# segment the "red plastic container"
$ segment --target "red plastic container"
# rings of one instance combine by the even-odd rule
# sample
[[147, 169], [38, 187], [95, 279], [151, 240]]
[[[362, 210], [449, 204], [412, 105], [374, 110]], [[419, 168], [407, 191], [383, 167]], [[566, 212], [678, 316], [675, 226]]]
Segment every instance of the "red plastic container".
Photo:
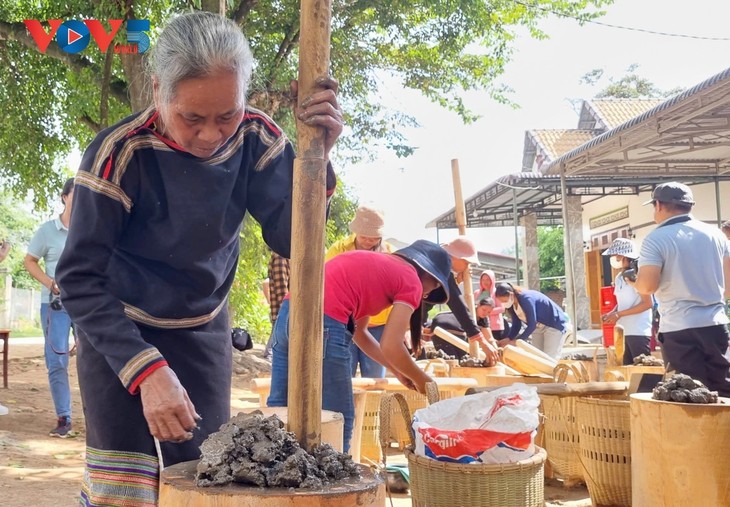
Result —
[[[616, 306], [617, 302], [616, 298], [614, 295], [614, 288], [611, 286], [601, 287], [600, 293], [601, 297], [600, 306], [602, 315], [608, 313]], [[614, 344], [614, 324], [602, 324], [603, 338], [603, 343], [604, 347], [613, 346]]]

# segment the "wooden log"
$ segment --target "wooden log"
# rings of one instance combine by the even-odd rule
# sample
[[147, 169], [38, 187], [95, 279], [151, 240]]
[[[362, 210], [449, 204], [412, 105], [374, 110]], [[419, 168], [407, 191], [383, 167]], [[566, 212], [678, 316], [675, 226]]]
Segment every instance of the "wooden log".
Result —
[[[292, 206], [292, 237], [290, 290], [291, 294], [288, 398], [290, 429], [296, 434], [301, 446], [308, 450], [320, 443], [322, 395], [323, 329], [323, 288], [326, 205], [326, 186], [325, 131], [321, 128], [311, 127], [297, 120], [298, 153], [294, 163]], [[315, 91], [317, 79], [329, 74], [331, 0], [302, 0], [300, 10], [298, 100], [309, 96]]]
[[[451, 159], [452, 178], [455, 200], [455, 217], [458, 230], [460, 235], [465, 235], [467, 222], [459, 170], [458, 159]], [[476, 319], [476, 316], [470, 267], [468, 265], [463, 274], [464, 299], [472, 319]], [[477, 342], [469, 342], [469, 348], [468, 352], [471, 357], [478, 357], [479, 346]]]
[[[438, 326], [433, 331], [434, 334], [467, 353], [471, 356], [471, 344], [470, 344], [444, 329]], [[485, 359], [487, 355], [477, 347], [476, 353], [477, 354], [471, 357], [477, 357], [481, 360]]]
[[636, 507], [675, 506], [730, 506], [730, 476], [727, 472], [730, 447], [730, 398], [719, 398], [724, 403], [710, 404], [696, 404], [665, 402], [651, 399], [651, 393], [631, 394], [630, 401], [631, 452], [632, 504]]
[[359, 465], [360, 477], [356, 477], [345, 479], [319, 489], [265, 488], [236, 484], [202, 488], [196, 486], [194, 480], [197, 461], [190, 461], [167, 467], [160, 476], [159, 507], [238, 507], [242, 506], [259, 507], [348, 507], [352, 506], [373, 507], [384, 507], [386, 496], [384, 480], [368, 466]]
[[517, 370], [529, 374], [543, 374], [552, 376], [555, 366], [552, 362], [532, 354], [520, 348], [510, 345], [503, 347], [503, 362]]
[[[535, 385], [538, 394], [554, 395], [559, 396], [578, 396], [601, 395], [619, 395], [628, 393], [629, 382], [587, 382], [570, 384], [564, 383], [544, 383]], [[468, 389], [466, 394], [474, 394], [494, 390], [494, 387], [477, 387]]]
[[517, 347], [527, 352], [544, 359], [553, 365], [553, 367], [557, 366], [557, 360], [538, 348], [532, 345], [524, 340], [519, 339], [515, 342]]

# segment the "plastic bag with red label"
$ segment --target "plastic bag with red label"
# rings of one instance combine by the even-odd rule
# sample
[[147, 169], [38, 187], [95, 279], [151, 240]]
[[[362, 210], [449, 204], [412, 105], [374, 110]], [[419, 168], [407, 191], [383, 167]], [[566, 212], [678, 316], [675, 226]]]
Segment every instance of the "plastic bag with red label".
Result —
[[443, 400], [426, 408], [415, 411], [413, 425], [415, 436], [415, 454], [442, 461], [461, 463], [511, 463], [530, 458], [534, 453], [534, 438], [539, 422], [538, 409], [540, 401], [535, 387], [518, 383], [494, 391]]

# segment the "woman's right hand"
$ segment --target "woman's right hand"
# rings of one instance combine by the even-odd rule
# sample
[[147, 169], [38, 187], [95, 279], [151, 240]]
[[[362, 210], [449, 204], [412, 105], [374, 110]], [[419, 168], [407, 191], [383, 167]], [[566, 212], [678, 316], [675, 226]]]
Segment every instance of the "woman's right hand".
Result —
[[163, 366], [150, 374], [140, 385], [140, 393], [144, 415], [147, 421], [150, 433], [160, 441], [167, 441], [179, 443], [190, 440], [193, 436], [192, 432], [197, 426], [197, 421], [201, 419], [184, 389], [172, 369], [167, 366]]
[[417, 375], [417, 378], [411, 379], [415, 385], [417, 391], [422, 394], [426, 395], [426, 384], [434, 381], [429, 375], [419, 369], [421, 375]]

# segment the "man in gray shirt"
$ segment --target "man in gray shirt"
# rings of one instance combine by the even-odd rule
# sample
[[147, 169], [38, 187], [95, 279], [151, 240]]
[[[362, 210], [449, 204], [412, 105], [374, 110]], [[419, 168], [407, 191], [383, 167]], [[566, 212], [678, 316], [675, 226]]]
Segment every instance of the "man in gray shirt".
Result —
[[655, 294], [661, 316], [659, 334], [664, 359], [670, 369], [686, 374], [706, 384], [710, 389], [718, 391], [721, 396], [730, 396], [729, 362], [726, 356], [730, 336], [727, 317], [724, 310], [724, 299], [730, 295], [730, 248], [723, 234], [716, 228], [695, 219], [689, 214], [695, 202], [690, 188], [678, 182], [659, 184], [654, 190], [651, 200], [646, 203], [654, 205], [654, 219], [658, 226], [644, 241], [639, 255], [639, 269], [635, 284], [637, 291], [643, 294]]

